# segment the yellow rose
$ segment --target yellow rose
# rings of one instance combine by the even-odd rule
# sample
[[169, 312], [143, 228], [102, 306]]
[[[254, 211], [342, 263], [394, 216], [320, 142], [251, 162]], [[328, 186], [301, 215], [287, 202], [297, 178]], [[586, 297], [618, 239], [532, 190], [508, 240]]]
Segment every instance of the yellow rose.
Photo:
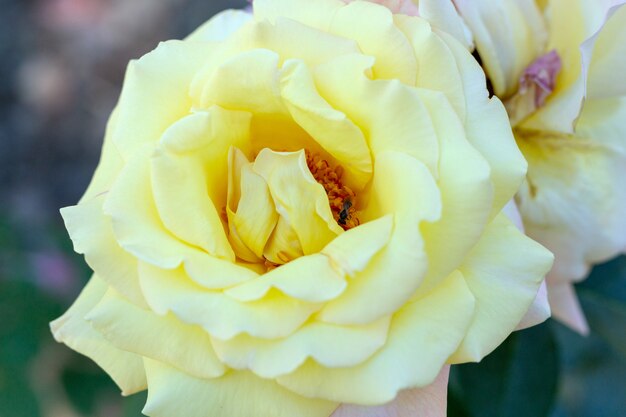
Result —
[[516, 197], [527, 233], [555, 253], [555, 264], [547, 279], [550, 303], [554, 316], [582, 333], [589, 331], [571, 284], [586, 277], [591, 265], [608, 259], [626, 251], [626, 188], [623, 183], [626, 173], [626, 20], [626, 7], [620, 7], [625, 1], [605, 0], [507, 0], [496, 3], [485, 0], [455, 0], [456, 5], [472, 31], [477, 48], [496, 95], [505, 101], [517, 141], [529, 163], [528, 179]]
[[[364, 0], [383, 5], [395, 14], [401, 14], [413, 16], [420, 16], [427, 20], [435, 30], [439, 29], [444, 31], [456, 38], [468, 48], [473, 46], [471, 33], [458, 13], [453, 3], [449, 1], [433, 0]], [[359, 0], [341, 0], [347, 3]]]
[[232, 10], [218, 15], [184, 41], [169, 41], [129, 66], [121, 97], [108, 125], [101, 162], [80, 204], [61, 210], [76, 250], [84, 255], [95, 274], [72, 308], [52, 325], [55, 338], [100, 363], [127, 395], [148, 387], [148, 416], [327, 417], [341, 404], [379, 405], [392, 401], [400, 390], [429, 385], [447, 364], [480, 360], [502, 342], [527, 312], [552, 261], [551, 253], [519, 232], [501, 212], [524, 178], [527, 165], [516, 146], [501, 102], [488, 97], [483, 72], [463, 46], [447, 34], [433, 32], [425, 19], [393, 14], [381, 5], [363, 2], [347, 4], [337, 0], [257, 0], [253, 16]]

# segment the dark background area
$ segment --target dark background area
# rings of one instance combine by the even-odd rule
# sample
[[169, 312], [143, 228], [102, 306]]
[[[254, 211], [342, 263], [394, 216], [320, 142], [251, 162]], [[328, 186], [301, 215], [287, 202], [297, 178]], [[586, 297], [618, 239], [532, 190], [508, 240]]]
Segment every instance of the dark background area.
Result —
[[[246, 6], [242, 0], [0, 0], [0, 417], [35, 417], [140, 416], [146, 393], [123, 398], [105, 373], [88, 359], [53, 341], [47, 322], [65, 312], [91, 274], [80, 256], [74, 254], [58, 211], [62, 207], [76, 203], [87, 186], [99, 157], [105, 123], [120, 91], [127, 62], [153, 49], [161, 39], [182, 38], [219, 10]], [[582, 338], [553, 321], [515, 335], [483, 363], [454, 368], [450, 386], [450, 416], [539, 416], [566, 417], [626, 416], [626, 262], [623, 258], [595, 270], [591, 279], [578, 288], [593, 328], [591, 337]]]

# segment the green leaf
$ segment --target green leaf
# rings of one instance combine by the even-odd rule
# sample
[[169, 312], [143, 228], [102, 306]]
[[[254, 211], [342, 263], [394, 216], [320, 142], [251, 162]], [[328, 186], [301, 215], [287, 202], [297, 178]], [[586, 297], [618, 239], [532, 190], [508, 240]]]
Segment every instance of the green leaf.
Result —
[[626, 309], [626, 257], [622, 256], [608, 263], [595, 267], [587, 280], [577, 286], [578, 295], [592, 332], [596, 334], [614, 349], [617, 353], [626, 359]]
[[497, 349], [478, 364], [465, 364], [452, 367], [449, 387], [450, 407], [448, 415], [452, 417], [541, 417], [548, 416], [555, 400], [557, 388], [558, 368], [558, 357], [554, 338], [549, 326], [543, 324], [526, 330], [514, 333]]
[[146, 402], [147, 398], [147, 391], [144, 391], [125, 398], [124, 397], [123, 404], [123, 417], [140, 417], [145, 416], [141, 412]]

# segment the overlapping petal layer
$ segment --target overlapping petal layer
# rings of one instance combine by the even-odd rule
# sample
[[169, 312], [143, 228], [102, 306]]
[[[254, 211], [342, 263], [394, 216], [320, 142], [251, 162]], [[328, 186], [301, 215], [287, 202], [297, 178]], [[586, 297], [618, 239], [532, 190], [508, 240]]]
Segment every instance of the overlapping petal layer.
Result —
[[[522, 180], [526, 167], [512, 137], [501, 102], [489, 98], [481, 71], [463, 45], [419, 17], [395, 15], [382, 6], [368, 2], [257, 0], [253, 17], [228, 11], [201, 27], [186, 41], [166, 43], [129, 67], [128, 78], [108, 134], [102, 162], [82, 203], [62, 211], [73, 241], [101, 278], [95, 298], [64, 316], [97, 334], [97, 342], [132, 359], [140, 381], [147, 377], [149, 396], [145, 414], [157, 416], [329, 416], [340, 403], [379, 405], [393, 400], [400, 390], [430, 385], [449, 361], [481, 360], [516, 327], [534, 299], [551, 258], [544, 249], [524, 237], [499, 214]], [[108, 366], [95, 351], [73, 342], [73, 328], [56, 324], [56, 336]], [[452, 24], [451, 12], [424, 5], [425, 10]]]

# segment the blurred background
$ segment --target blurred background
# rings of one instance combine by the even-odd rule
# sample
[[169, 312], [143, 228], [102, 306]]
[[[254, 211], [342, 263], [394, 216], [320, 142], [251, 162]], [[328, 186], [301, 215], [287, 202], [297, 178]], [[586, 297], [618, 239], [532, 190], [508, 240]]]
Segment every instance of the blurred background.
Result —
[[[131, 417], [140, 416], [146, 393], [123, 399], [114, 384], [95, 364], [54, 341], [47, 324], [67, 309], [91, 274], [80, 256], [74, 254], [59, 214], [59, 208], [76, 203], [87, 186], [98, 160], [105, 124], [120, 91], [127, 62], [153, 49], [160, 40], [183, 37], [221, 9], [245, 7], [245, 0], [0, 0], [0, 417]], [[626, 260], [622, 258], [596, 269], [591, 278], [578, 289], [594, 330], [586, 339], [551, 321], [539, 327], [516, 334], [484, 363], [454, 368], [450, 386], [450, 416], [537, 416], [566, 417], [626, 416]]]

